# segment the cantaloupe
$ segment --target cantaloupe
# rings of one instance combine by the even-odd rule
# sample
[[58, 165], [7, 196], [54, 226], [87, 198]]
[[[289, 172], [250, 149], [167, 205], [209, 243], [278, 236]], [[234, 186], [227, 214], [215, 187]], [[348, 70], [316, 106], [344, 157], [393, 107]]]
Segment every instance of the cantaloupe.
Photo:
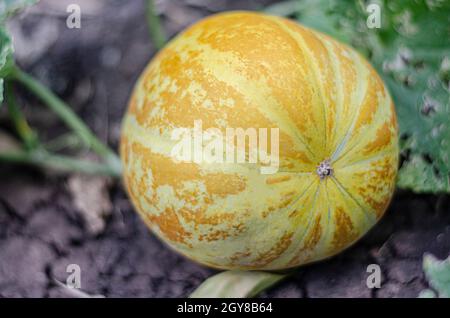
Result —
[[[169, 246], [190, 259], [215, 268], [255, 270], [270, 270], [290, 268], [329, 257], [340, 252], [358, 240], [382, 217], [393, 195], [398, 163], [398, 130], [393, 102], [383, 82], [368, 62], [354, 50], [325, 35], [283, 18], [248, 12], [231, 12], [211, 16], [196, 23], [177, 36], [153, 58], [136, 83], [122, 127], [121, 150], [126, 188], [135, 208], [152, 231]], [[194, 128], [194, 121], [201, 121], [203, 131], [214, 127], [225, 134], [226, 128], [279, 129], [279, 167], [276, 173], [261, 173], [262, 162], [231, 162], [216, 163], [175, 160], [172, 153], [177, 141], [172, 138], [175, 129]], [[247, 147], [246, 155], [258, 150]]]

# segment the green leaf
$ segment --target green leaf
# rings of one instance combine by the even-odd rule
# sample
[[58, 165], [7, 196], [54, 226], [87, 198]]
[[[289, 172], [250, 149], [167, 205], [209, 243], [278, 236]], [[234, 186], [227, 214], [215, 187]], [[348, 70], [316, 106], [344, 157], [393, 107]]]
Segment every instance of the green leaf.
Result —
[[[430, 254], [425, 254], [423, 262], [423, 267], [425, 274], [430, 286], [437, 292], [440, 298], [450, 298], [450, 256], [445, 260], [441, 261], [436, 258]], [[424, 295], [430, 295], [427, 291]]]
[[[303, 24], [328, 34], [351, 45], [367, 57], [382, 76], [390, 91], [395, 103], [400, 127], [402, 162], [400, 169], [398, 186], [418, 192], [450, 192], [450, 26], [450, 2], [438, 0], [431, 1], [423, 0], [411, 1], [405, 0], [391, 1], [385, 0], [373, 1], [305, 0], [300, 2], [303, 8], [294, 14], [297, 20]], [[368, 14], [365, 9], [369, 3], [379, 3], [381, 10], [381, 29], [369, 29], [366, 24]]]
[[422, 291], [421, 291], [418, 297], [419, 298], [436, 298], [436, 295], [432, 290], [426, 289]]
[[190, 296], [192, 298], [242, 298], [253, 297], [267, 288], [277, 283], [288, 275], [254, 271], [225, 271], [211, 277], [202, 283]]
[[0, 109], [2, 106], [3, 101], [4, 97], [3, 99], [4, 84], [4, 81], [1, 77], [0, 80]]
[[34, 4], [38, 2], [40, 0], [2, 0], [0, 3], [0, 24], [3, 24], [6, 20], [9, 17], [15, 14], [20, 10], [24, 9], [26, 7]]
[[12, 55], [14, 51], [11, 39], [7, 33], [6, 34], [5, 30], [0, 27], [0, 78], [4, 78], [7, 75], [9, 66], [10, 66], [12, 59]]
[[416, 192], [434, 192], [439, 191], [443, 192], [448, 191], [448, 184], [442, 178], [438, 178], [432, 166], [424, 160], [421, 156], [413, 155], [409, 160], [407, 165], [403, 167], [399, 175], [397, 185], [402, 188], [407, 188], [412, 190]]
[[32, 5], [38, 2], [38, 0], [2, 0], [0, 3], [0, 108], [2, 105], [3, 100], [4, 84], [4, 79], [8, 74], [13, 64], [13, 54], [14, 50], [11, 38], [6, 30], [5, 25], [7, 18], [15, 14], [20, 10], [27, 6]]
[[303, 8], [302, 4], [300, 1], [296, 0], [288, 0], [290, 1], [286, 1], [273, 4], [269, 6], [264, 9], [265, 13], [275, 15], [288, 17], [286, 16], [294, 16], [300, 12]]
[[3, 95], [4, 87], [3, 89], [4, 81], [4, 77], [8, 74], [9, 65], [11, 65], [13, 50], [12, 42], [9, 36], [4, 31], [0, 25], [0, 108], [3, 100]]
[[155, 5], [153, 0], [146, 0], [146, 14], [148, 29], [155, 46], [159, 50], [164, 46], [167, 41], [166, 35], [165, 34], [159, 17], [156, 11]]

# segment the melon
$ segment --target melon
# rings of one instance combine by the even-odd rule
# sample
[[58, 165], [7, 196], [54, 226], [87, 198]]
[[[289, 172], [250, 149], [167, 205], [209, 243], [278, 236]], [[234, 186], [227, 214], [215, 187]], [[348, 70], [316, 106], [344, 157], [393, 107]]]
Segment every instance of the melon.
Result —
[[[120, 150], [124, 168], [123, 176], [128, 194], [136, 210], [154, 234], [177, 252], [201, 264], [222, 269], [257, 270], [277, 270], [290, 268], [331, 257], [353, 244], [375, 225], [385, 212], [393, 194], [398, 164], [398, 130], [394, 105], [384, 84], [370, 64], [353, 49], [323, 34], [283, 18], [248, 12], [227, 12], [206, 18], [189, 27], [173, 39], [152, 59], [139, 78], [132, 93], [122, 127]], [[214, 148], [209, 144], [214, 138], [200, 138], [185, 149], [191, 152], [193, 160], [180, 160], [174, 157], [174, 150], [181, 141], [174, 138], [174, 131], [194, 132], [196, 123], [200, 123], [202, 132], [217, 132]], [[217, 158], [224, 158], [227, 149], [243, 150], [245, 160], [202, 160], [206, 147]], [[250, 142], [253, 133], [265, 130], [267, 147]], [[239, 129], [246, 134], [243, 143], [226, 136], [227, 129]], [[274, 167], [265, 173], [261, 168]]]

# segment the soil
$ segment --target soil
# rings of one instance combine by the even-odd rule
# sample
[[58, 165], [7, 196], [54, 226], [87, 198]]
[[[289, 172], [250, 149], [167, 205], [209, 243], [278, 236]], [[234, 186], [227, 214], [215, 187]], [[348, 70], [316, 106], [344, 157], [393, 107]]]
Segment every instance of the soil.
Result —
[[[150, 233], [133, 210], [120, 184], [111, 184], [108, 190], [112, 209], [104, 219], [104, 225], [92, 230], [83, 214], [75, 207], [67, 176], [54, 175], [31, 168], [0, 164], [0, 297], [72, 297], [71, 291], [61, 287], [56, 281], [66, 282], [68, 264], [78, 264], [81, 269], [81, 290], [89, 294], [110, 297], [185, 297], [215, 271], [193, 263], [174, 253]], [[143, 1], [42, 0], [40, 4], [13, 20], [9, 26], [15, 38], [18, 63], [68, 102], [102, 140], [117, 148], [120, 129], [120, 121], [135, 80], [155, 52], [147, 31]], [[428, 287], [422, 271], [423, 253], [431, 253], [441, 259], [447, 257], [450, 251], [450, 196], [419, 195], [398, 190], [383, 220], [366, 236], [347, 251], [329, 260], [299, 268], [292, 277], [261, 295], [267, 297], [417, 297], [420, 291]], [[256, 10], [276, 1], [165, 0], [156, 2], [167, 35], [171, 37], [188, 25], [204, 16], [225, 10], [240, 9]], [[65, 129], [58, 120], [29, 95], [19, 90], [21, 103], [33, 125], [39, 129], [42, 138], [47, 139], [61, 134]], [[69, 3], [79, 3], [82, 15], [81, 29], [67, 29], [66, 24], [66, 8]], [[382, 272], [381, 288], [369, 289], [366, 284], [368, 264], [378, 264]], [[4, 108], [0, 113], [0, 127], [9, 129]]]

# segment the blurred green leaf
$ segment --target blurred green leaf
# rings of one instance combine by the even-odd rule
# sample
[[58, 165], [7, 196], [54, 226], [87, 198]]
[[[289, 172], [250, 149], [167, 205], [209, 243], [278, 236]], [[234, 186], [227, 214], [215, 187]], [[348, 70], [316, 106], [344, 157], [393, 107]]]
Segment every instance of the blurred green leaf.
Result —
[[13, 63], [13, 53], [14, 51], [12, 42], [10, 37], [6, 29], [5, 25], [7, 18], [15, 14], [20, 10], [30, 5], [34, 4], [39, 0], [2, 0], [0, 3], [0, 107], [2, 106], [4, 89], [4, 79], [8, 74], [10, 67]]
[[302, 2], [301, 2], [297, 0], [288, 0], [290, 1], [279, 2], [271, 5], [265, 8], [265, 13], [275, 15], [287, 17], [295, 17], [303, 8]]
[[419, 298], [436, 298], [436, 294], [432, 290], [426, 289], [422, 291], [421, 291], [418, 297]]
[[4, 78], [8, 72], [8, 67], [12, 59], [13, 49], [12, 43], [10, 38], [2, 28], [0, 25], [0, 108], [3, 100], [4, 82]]
[[224, 271], [209, 278], [200, 285], [190, 296], [192, 298], [246, 298], [255, 296], [265, 289], [277, 283], [287, 276], [286, 275], [266, 272], [250, 271]]
[[159, 17], [156, 11], [155, 4], [153, 0], [146, 0], [146, 14], [148, 29], [155, 46], [159, 50], [164, 47], [164, 46], [167, 41], [166, 35], [165, 34]]
[[[450, 298], [450, 256], [445, 260], [441, 261], [436, 258], [430, 254], [425, 254], [423, 262], [423, 268], [427, 279], [429, 284], [438, 294], [439, 298]], [[432, 290], [424, 290], [420, 295], [420, 297], [431, 297]]]
[[26, 7], [34, 4], [38, 2], [40, 0], [2, 0], [0, 3], [0, 24], [3, 24], [6, 20], [9, 17], [15, 14]]
[[[450, 28], [450, 1], [440, 0], [393, 1], [383, 0], [376, 1], [306, 0], [298, 0], [298, 11], [288, 12], [287, 16], [294, 17], [303, 24], [325, 33], [354, 47], [368, 58], [381, 75], [389, 88], [396, 106], [400, 130], [401, 140], [402, 163], [399, 173], [398, 186], [418, 192], [450, 192]], [[381, 21], [381, 28], [368, 29], [367, 22], [369, 14], [366, 10], [367, 6], [372, 3], [380, 5]], [[292, 1], [288, 1], [290, 7], [295, 9]]]

